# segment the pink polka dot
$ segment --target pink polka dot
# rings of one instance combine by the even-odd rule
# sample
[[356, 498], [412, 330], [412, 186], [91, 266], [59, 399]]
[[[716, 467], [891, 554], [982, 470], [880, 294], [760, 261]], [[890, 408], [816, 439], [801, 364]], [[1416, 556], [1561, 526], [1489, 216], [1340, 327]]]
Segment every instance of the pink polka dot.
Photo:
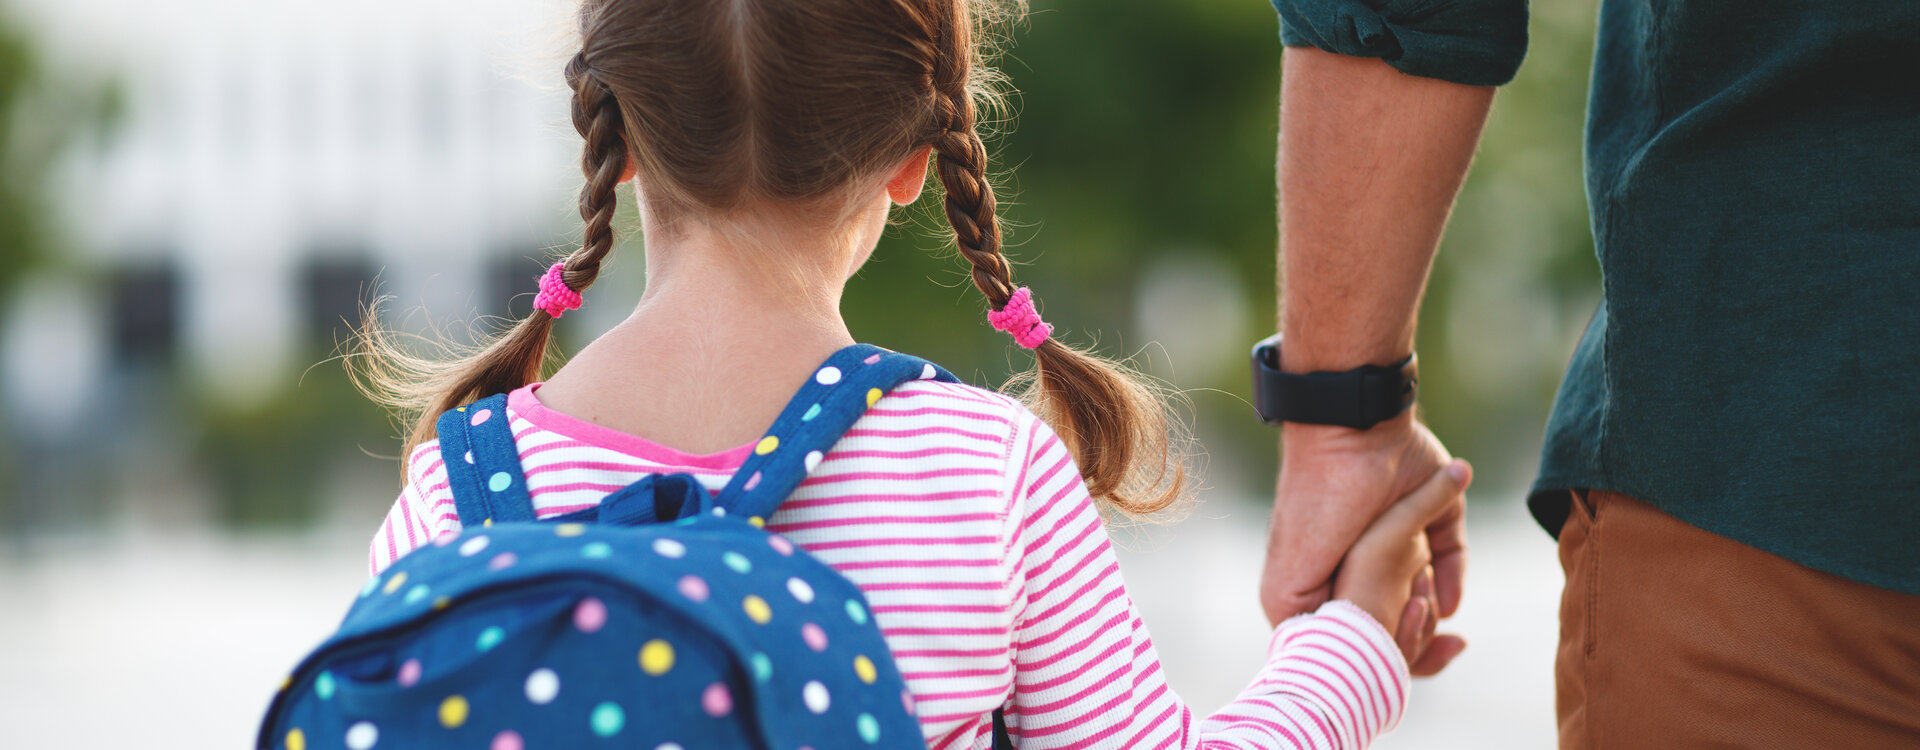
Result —
[[581, 601], [575, 610], [573, 620], [577, 629], [584, 633], [593, 633], [605, 626], [608, 615], [607, 608], [603, 602], [596, 598], [589, 597]]
[[723, 683], [716, 682], [708, 686], [703, 692], [701, 700], [703, 710], [711, 716], [717, 718], [727, 715], [732, 710], [732, 701], [731, 694]]
[[487, 421], [492, 415], [491, 409], [480, 409], [473, 414], [469, 421], [471, 425], [477, 426]]
[[903, 690], [901, 696], [905, 709], [909, 715], [914, 715], [916, 711], [916, 704], [910, 692]]
[[517, 562], [517, 556], [511, 552], [502, 552], [490, 560], [488, 566], [490, 570], [495, 571], [502, 570], [513, 565]]
[[750, 491], [756, 488], [762, 479], [762, 473], [757, 471], [751, 475], [744, 485], [743, 489]]
[[876, 353], [864, 359], [863, 362], [868, 365], [874, 364], [880, 360], [881, 355]]
[[504, 730], [495, 736], [491, 742], [489, 750], [524, 750], [524, 742], [520, 734], [512, 730]]
[[445, 547], [459, 537], [460, 533], [457, 531], [449, 531], [436, 536], [433, 541], [434, 546]]
[[817, 652], [822, 652], [828, 647], [827, 637], [823, 629], [813, 623], [807, 623], [802, 626], [801, 632], [804, 640], [808, 646]]
[[768, 542], [773, 549], [783, 556], [791, 556], [794, 549], [792, 543], [781, 535], [769, 535]]
[[710, 591], [707, 583], [702, 579], [693, 575], [685, 575], [678, 582], [678, 590], [685, 597], [695, 602], [703, 602], [709, 597]]
[[423, 670], [421, 663], [418, 659], [407, 659], [400, 667], [397, 674], [397, 683], [404, 688], [409, 688], [417, 684], [421, 678]]

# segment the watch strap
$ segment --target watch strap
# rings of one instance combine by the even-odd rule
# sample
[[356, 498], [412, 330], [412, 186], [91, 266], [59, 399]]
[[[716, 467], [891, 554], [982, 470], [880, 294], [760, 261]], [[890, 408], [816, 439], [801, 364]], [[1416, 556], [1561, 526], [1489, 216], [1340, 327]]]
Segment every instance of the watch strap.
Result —
[[1400, 414], [1414, 403], [1417, 393], [1417, 366], [1413, 355], [1391, 365], [1368, 365], [1343, 372], [1286, 373], [1279, 369], [1279, 343], [1277, 335], [1256, 345], [1253, 358], [1255, 406], [1262, 420], [1270, 425], [1288, 422], [1335, 425], [1364, 430]]

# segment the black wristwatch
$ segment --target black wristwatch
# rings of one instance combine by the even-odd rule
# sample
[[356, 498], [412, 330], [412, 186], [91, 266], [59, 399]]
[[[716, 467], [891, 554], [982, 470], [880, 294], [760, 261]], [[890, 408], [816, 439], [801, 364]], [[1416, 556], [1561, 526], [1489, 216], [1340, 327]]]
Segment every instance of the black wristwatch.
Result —
[[1417, 368], [1413, 354], [1396, 364], [1385, 366], [1369, 365], [1342, 372], [1285, 373], [1280, 370], [1280, 335], [1276, 334], [1257, 343], [1252, 352], [1254, 405], [1262, 421], [1272, 425], [1287, 422], [1334, 425], [1364, 430], [1400, 414], [1414, 403], [1417, 390]]

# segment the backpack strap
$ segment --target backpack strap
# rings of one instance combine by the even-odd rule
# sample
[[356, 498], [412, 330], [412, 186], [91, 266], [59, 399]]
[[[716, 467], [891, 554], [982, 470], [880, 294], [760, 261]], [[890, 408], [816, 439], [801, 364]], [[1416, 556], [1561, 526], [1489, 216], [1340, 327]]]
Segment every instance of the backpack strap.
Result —
[[716, 500], [716, 505], [738, 516], [765, 519], [775, 510], [873, 403], [904, 381], [919, 379], [959, 382], [952, 374], [922, 359], [864, 344], [858, 344], [839, 350], [827, 360], [799, 390]]
[[437, 421], [436, 430], [456, 509], [463, 527], [472, 528], [499, 522], [535, 520], [535, 514], [507, 416], [507, 394], [497, 394], [471, 404], [446, 411]]

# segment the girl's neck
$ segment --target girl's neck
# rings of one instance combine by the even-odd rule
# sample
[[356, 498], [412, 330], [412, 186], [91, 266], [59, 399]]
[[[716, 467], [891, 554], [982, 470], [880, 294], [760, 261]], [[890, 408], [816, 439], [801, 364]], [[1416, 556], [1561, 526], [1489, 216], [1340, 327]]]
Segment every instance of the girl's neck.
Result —
[[878, 223], [856, 219], [839, 228], [766, 220], [714, 222], [665, 227], [647, 221], [647, 288], [632, 315], [579, 352], [540, 389], [539, 398], [551, 409], [691, 453], [715, 453], [752, 441], [768, 426], [793, 392], [829, 354], [854, 342], [838, 309], [844, 282], [870, 251], [885, 218], [883, 205]]

